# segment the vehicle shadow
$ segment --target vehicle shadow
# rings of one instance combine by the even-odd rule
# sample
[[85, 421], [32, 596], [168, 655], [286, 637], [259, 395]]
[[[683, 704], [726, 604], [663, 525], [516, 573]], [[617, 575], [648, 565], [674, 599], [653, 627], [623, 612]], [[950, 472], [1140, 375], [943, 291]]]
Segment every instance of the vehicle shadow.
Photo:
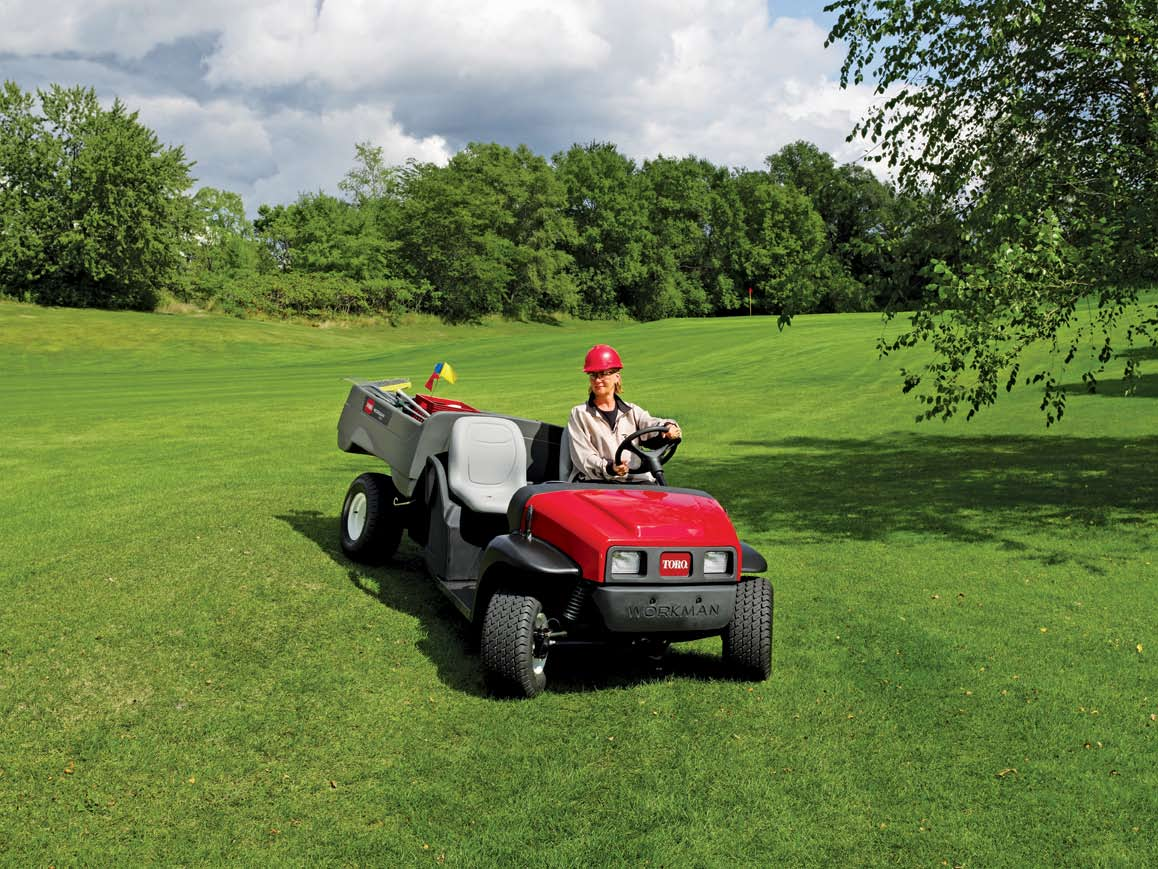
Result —
[[[390, 609], [415, 617], [422, 626], [423, 637], [416, 646], [435, 666], [440, 681], [450, 688], [478, 697], [491, 697], [482, 680], [476, 632], [427, 577], [418, 548], [405, 538], [391, 564], [373, 568], [350, 561], [341, 550], [337, 534], [338, 519], [315, 511], [296, 511], [275, 517], [313, 543], [344, 569], [352, 586]], [[720, 657], [693, 650], [671, 649], [658, 665], [642, 651], [596, 645], [576, 647], [560, 647], [552, 650], [549, 665], [548, 693], [572, 693], [626, 687], [675, 677], [706, 680], [729, 678]]]
[[338, 517], [315, 511], [296, 511], [275, 517], [314, 543], [343, 569], [353, 587], [391, 609], [414, 617], [421, 623], [423, 636], [416, 646], [436, 667], [440, 681], [457, 690], [481, 696], [485, 693], [473, 654], [475, 644], [470, 626], [426, 577], [420, 553], [415, 545], [404, 539], [394, 559], [387, 565], [372, 567], [353, 562], [342, 552], [338, 536]]
[[[1026, 557], [1054, 564], [1075, 558], [1054, 542], [1093, 526], [1126, 525], [1147, 536], [1158, 527], [1158, 435], [1126, 439], [1043, 436], [958, 437], [899, 433], [891, 436], [867, 439], [805, 437], [735, 442], [738, 458], [690, 463], [671, 475], [673, 484], [704, 488], [723, 502], [742, 533], [765, 532], [796, 543], [825, 542], [841, 538], [881, 541], [903, 533], [965, 542], [997, 544]], [[1051, 531], [1043, 544], [1043, 528]]]
[[697, 681], [729, 681], [733, 679], [731, 671], [726, 667], [720, 654], [712, 654], [678, 645], [670, 648], [661, 656], [653, 658], [644, 650], [636, 647], [608, 645], [561, 647], [552, 650], [549, 665], [548, 691], [552, 693], [575, 693], [636, 686], [643, 684], [678, 679]]

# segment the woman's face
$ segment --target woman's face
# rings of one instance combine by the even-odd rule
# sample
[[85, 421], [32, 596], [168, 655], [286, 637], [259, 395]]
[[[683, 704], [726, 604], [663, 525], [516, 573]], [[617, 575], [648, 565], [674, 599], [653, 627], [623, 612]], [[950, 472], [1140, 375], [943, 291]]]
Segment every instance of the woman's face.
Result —
[[606, 398], [614, 395], [615, 386], [619, 381], [619, 374], [617, 370], [608, 370], [588, 373], [591, 390], [597, 398]]

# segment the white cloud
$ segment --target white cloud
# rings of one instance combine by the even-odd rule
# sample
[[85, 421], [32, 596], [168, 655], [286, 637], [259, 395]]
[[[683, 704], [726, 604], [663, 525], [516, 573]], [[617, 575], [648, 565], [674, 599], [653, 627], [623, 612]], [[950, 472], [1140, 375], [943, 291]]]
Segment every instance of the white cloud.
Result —
[[265, 121], [277, 160], [277, 172], [254, 183], [254, 193], [258, 202], [275, 203], [292, 201], [299, 193], [323, 190], [335, 192], [337, 183], [353, 165], [355, 142], [369, 141], [382, 148], [387, 164], [400, 164], [411, 158], [424, 162], [445, 163], [452, 154], [442, 137], [431, 136], [420, 139], [410, 136], [392, 119], [390, 108], [384, 105], [361, 104], [350, 108], [317, 114], [295, 109], [280, 110]]
[[143, 0], [7, 0], [3, 7], [3, 25], [0, 29], [0, 51], [16, 54], [48, 54], [56, 52], [107, 54], [122, 58], [139, 59], [157, 46], [185, 37], [222, 30], [228, 26], [237, 4], [231, 0], [198, 0], [194, 2]]
[[809, 17], [770, 17], [766, 0], [328, 0], [207, 0], [194, 4], [170, 0], [8, 0], [0, 44], [5, 66], [26, 89], [50, 82], [93, 84], [104, 99], [117, 94], [168, 142], [183, 143], [200, 183], [237, 190], [249, 205], [290, 201], [301, 191], [332, 190], [352, 164], [355, 142], [367, 140], [381, 146], [391, 163], [414, 158], [443, 163], [455, 149], [473, 140], [529, 145], [545, 157], [578, 141], [610, 141], [635, 158], [695, 154], [723, 165], [758, 167], [765, 156], [798, 139], [810, 140], [842, 161], [857, 159], [864, 149], [843, 139], [873, 97], [866, 87], [841, 90], [833, 80], [841, 59], [839, 48], [823, 49], [826, 30]]
[[[241, 193], [252, 211], [256, 204], [292, 202], [301, 192], [335, 191], [337, 182], [353, 164], [355, 142], [370, 141], [382, 148], [387, 163], [400, 164], [411, 158], [424, 162], [445, 163], [452, 154], [443, 138], [434, 135], [420, 139], [407, 135], [392, 117], [389, 105], [362, 104], [346, 109], [317, 113], [296, 109], [284, 109], [264, 115], [239, 102], [221, 99], [202, 104], [187, 97], [132, 97], [127, 102], [139, 108], [142, 121], [157, 131], [162, 140], [183, 143], [187, 158], [197, 161], [192, 171], [197, 186], [213, 186]], [[170, 132], [182, 132], [180, 139], [169, 136]]]
[[[799, 139], [810, 140], [842, 162], [858, 160], [864, 152], [863, 144], [844, 142], [849, 130], [873, 98], [870, 87], [843, 89], [828, 73], [840, 63], [834, 49], [823, 49], [826, 32], [810, 19], [767, 18], [763, 4], [735, 2], [731, 20], [694, 21], [672, 32], [670, 49], [618, 102], [620, 129], [617, 141], [628, 152], [642, 157], [658, 153], [676, 157], [691, 153], [726, 165], [759, 167], [764, 157]], [[648, 118], [647, 124], [632, 123], [633, 118]]]
[[185, 96], [141, 96], [122, 98], [139, 111], [142, 122], [156, 130], [162, 141], [183, 145], [186, 157], [197, 162], [192, 171], [198, 186], [214, 186], [243, 192], [237, 188], [277, 173], [277, 154], [264, 117], [242, 103], [223, 99], [200, 102]]
[[546, 3], [536, 0], [445, 0], [435, 3], [394, 2], [384, 3], [367, 0], [329, 0], [318, 13], [312, 0], [288, 0], [244, 6], [223, 34], [217, 51], [208, 59], [209, 79], [212, 83], [267, 87], [315, 81], [343, 90], [388, 86], [397, 80], [418, 77], [452, 82], [475, 76], [517, 78], [553, 72], [592, 69], [607, 59], [610, 48], [592, 29], [588, 4], [574, 0]]

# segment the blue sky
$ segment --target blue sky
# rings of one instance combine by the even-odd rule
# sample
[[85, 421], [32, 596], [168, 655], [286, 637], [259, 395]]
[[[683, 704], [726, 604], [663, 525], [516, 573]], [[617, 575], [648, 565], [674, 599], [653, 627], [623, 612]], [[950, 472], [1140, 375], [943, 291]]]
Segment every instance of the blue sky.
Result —
[[820, 4], [793, 0], [334, 0], [101, 0], [6, 0], [5, 28], [0, 28], [0, 76], [31, 90], [51, 83], [92, 85], [104, 101], [118, 96], [168, 143], [184, 145], [199, 183], [237, 191], [253, 212], [260, 203], [291, 202], [301, 191], [337, 191], [337, 183], [352, 164], [355, 142], [369, 141], [383, 148], [388, 161], [444, 161], [471, 140], [526, 145], [547, 157], [577, 142], [610, 141], [634, 159], [694, 154], [722, 165], [755, 167], [786, 143], [807, 138], [843, 161], [858, 160], [865, 148], [844, 138], [874, 97], [867, 88], [839, 89], [840, 47], [822, 48], [833, 19]]

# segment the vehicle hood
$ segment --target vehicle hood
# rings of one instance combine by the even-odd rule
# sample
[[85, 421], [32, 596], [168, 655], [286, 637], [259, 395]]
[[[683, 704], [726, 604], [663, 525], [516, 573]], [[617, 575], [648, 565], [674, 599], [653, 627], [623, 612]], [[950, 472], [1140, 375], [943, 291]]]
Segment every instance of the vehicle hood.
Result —
[[560, 549], [578, 562], [587, 578], [598, 579], [603, 575], [603, 560], [608, 548], [616, 546], [665, 547], [739, 547], [739, 542], [727, 514], [717, 501], [704, 493], [641, 486], [637, 488], [607, 488], [546, 492], [535, 495], [527, 504], [534, 508], [533, 534]]

